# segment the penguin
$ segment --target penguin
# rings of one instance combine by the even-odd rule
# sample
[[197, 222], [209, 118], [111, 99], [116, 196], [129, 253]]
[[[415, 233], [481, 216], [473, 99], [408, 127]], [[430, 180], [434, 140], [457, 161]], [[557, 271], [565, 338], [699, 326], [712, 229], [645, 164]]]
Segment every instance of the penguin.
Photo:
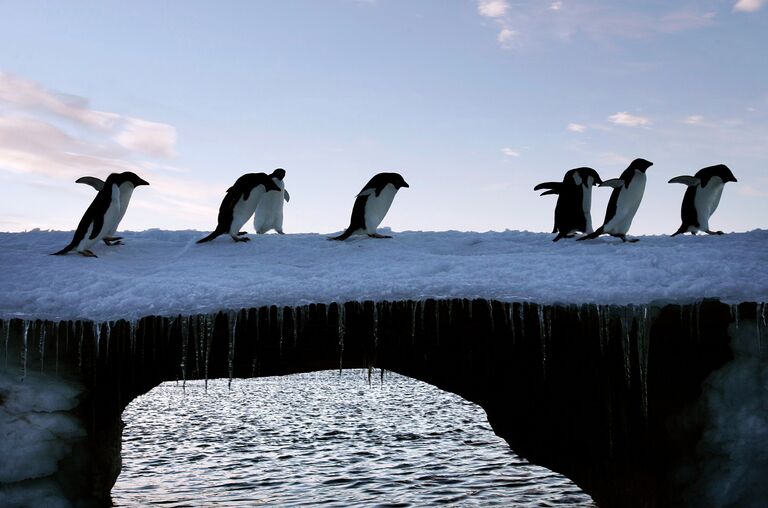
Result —
[[98, 257], [89, 249], [95, 244], [104, 238], [110, 231], [114, 231], [116, 224], [121, 216], [121, 203], [120, 188], [125, 182], [130, 182], [132, 187], [150, 184], [131, 172], [110, 174], [81, 219], [75, 232], [72, 241], [63, 249], [53, 255], [63, 255], [74, 249], [79, 253], [87, 257]]
[[403, 187], [410, 188], [400, 174], [384, 172], [376, 175], [369, 181], [357, 195], [354, 203], [349, 227], [340, 235], [328, 240], [345, 240], [354, 234], [366, 234], [372, 238], [391, 238], [391, 236], [379, 235], [376, 231], [389, 209], [398, 190]]
[[[120, 212], [117, 221], [111, 231], [107, 231], [102, 240], [107, 246], [122, 245], [122, 237], [114, 236], [119, 225], [126, 212], [133, 192], [136, 186], [133, 182], [140, 180], [145, 183], [138, 185], [150, 185], [131, 172], [125, 172], [124, 175], [133, 175], [133, 177], [124, 181], [120, 186]], [[76, 183], [87, 184], [99, 191], [104, 187], [104, 181], [96, 177], [87, 176], [76, 179]]]
[[682, 175], [671, 179], [668, 183], [680, 183], [687, 186], [681, 208], [681, 215], [682, 223], [680, 227], [671, 237], [688, 232], [694, 235], [701, 230], [709, 234], [723, 235], [723, 231], [713, 231], [709, 229], [709, 220], [718, 206], [725, 183], [738, 181], [729, 168], [723, 164], [719, 164], [701, 169], [693, 176]]
[[562, 182], [547, 182], [536, 185], [533, 190], [549, 189], [540, 195], [559, 195], [555, 209], [555, 219], [553, 233], [559, 233], [553, 240], [555, 242], [563, 238], [572, 238], [576, 232], [593, 233], [591, 214], [591, 202], [592, 186], [603, 182], [594, 169], [587, 167], [579, 167], [566, 172]]
[[278, 168], [269, 175], [280, 190], [267, 192], [262, 198], [257, 207], [254, 217], [254, 229], [257, 234], [263, 234], [273, 229], [279, 234], [284, 234], [282, 229], [283, 217], [283, 202], [289, 202], [290, 198], [288, 191], [285, 189], [284, 178], [286, 174], [284, 169]]
[[240, 176], [235, 183], [226, 192], [219, 209], [217, 226], [211, 234], [197, 241], [198, 244], [208, 242], [223, 234], [228, 233], [235, 242], [248, 242], [250, 238], [243, 236], [247, 233], [238, 231], [254, 213], [261, 199], [267, 191], [280, 191], [280, 189], [271, 177], [264, 173], [250, 173]]
[[637, 157], [619, 177], [602, 182], [600, 186], [608, 186], [613, 188], [607, 208], [603, 225], [594, 232], [577, 239], [582, 240], [593, 239], [603, 234], [608, 234], [619, 238], [624, 242], [637, 242], [638, 239], [627, 240], [626, 236], [643, 196], [646, 182], [646, 170], [654, 163]]

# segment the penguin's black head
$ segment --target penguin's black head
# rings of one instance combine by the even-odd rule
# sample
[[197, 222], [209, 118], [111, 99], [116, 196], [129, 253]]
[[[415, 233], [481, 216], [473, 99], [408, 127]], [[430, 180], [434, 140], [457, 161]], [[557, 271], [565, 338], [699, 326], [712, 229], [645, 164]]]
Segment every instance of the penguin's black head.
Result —
[[592, 185], [598, 185], [602, 183], [602, 181], [598, 174], [594, 169], [587, 167], [582, 167], [574, 170], [579, 176], [581, 180], [581, 184], [585, 187], [589, 187], [589, 177], [593, 178]]
[[119, 185], [127, 182], [131, 183], [136, 187], [142, 185], [149, 185], [149, 183], [138, 176], [134, 173], [130, 171], [126, 171], [117, 175], [116, 183]]
[[737, 180], [730, 169], [723, 164], [716, 165], [704, 168], [698, 171], [695, 176], [702, 180], [702, 185], [706, 185], [711, 178], [715, 176], [719, 177], [723, 183], [732, 182], [737, 182]]
[[408, 184], [399, 173], [392, 173], [392, 179], [390, 183], [394, 185], [396, 189], [403, 188], [401, 187], [409, 188]]
[[628, 169], [632, 169], [640, 171], [644, 173], [649, 167], [653, 165], [653, 163], [649, 161], [642, 158], [638, 158], [633, 160]]
[[277, 168], [272, 172], [270, 176], [274, 178], [278, 178], [279, 180], [283, 180], [286, 174], [285, 170], [281, 168]]

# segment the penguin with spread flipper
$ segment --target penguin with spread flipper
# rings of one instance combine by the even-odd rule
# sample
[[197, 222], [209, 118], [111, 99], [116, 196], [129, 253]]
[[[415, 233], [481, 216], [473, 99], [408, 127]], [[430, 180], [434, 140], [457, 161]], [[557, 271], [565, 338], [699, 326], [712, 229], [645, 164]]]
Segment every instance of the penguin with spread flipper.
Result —
[[619, 238], [624, 242], [637, 242], [639, 239], [627, 239], [626, 235], [632, 223], [634, 217], [638, 209], [643, 196], [646, 183], [646, 171], [653, 163], [642, 158], [638, 158], [631, 162], [628, 168], [623, 172], [619, 178], [604, 181], [600, 186], [607, 186], [613, 188], [607, 208], [604, 222], [602, 226], [592, 233], [577, 239], [582, 240], [593, 239], [603, 234], [608, 234]]
[[681, 215], [682, 223], [680, 227], [672, 236], [674, 236], [688, 232], [694, 235], [700, 231], [710, 234], [722, 235], [723, 231], [711, 231], [709, 225], [709, 220], [719, 204], [725, 183], [738, 181], [730, 170], [725, 164], [719, 164], [701, 169], [693, 176], [682, 175], [671, 179], [668, 183], [680, 183], [687, 186], [681, 209]]
[[73, 250], [87, 257], [98, 257], [89, 249], [95, 244], [101, 240], [108, 234], [115, 231], [116, 225], [121, 217], [121, 202], [120, 189], [123, 184], [130, 183], [132, 187], [150, 184], [131, 172], [110, 174], [81, 219], [75, 232], [72, 241], [63, 249], [53, 255], [63, 255]]
[[587, 167], [579, 167], [566, 172], [562, 182], [545, 182], [533, 187], [536, 191], [546, 189], [541, 195], [557, 195], [558, 199], [556, 204], [553, 233], [558, 233], [553, 241], [557, 241], [563, 238], [571, 238], [578, 232], [589, 233], [593, 232], [592, 226], [591, 211], [592, 186], [603, 182], [594, 169]]

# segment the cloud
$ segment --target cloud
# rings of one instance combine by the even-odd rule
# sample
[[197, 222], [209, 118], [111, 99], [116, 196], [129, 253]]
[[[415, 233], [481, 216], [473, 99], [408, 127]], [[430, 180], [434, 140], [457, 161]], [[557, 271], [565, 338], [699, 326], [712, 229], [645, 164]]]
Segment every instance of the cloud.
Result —
[[512, 44], [517, 34], [517, 32], [506, 27], [503, 27], [500, 31], [497, 37], [497, 41], [503, 48], [508, 49], [512, 47]]
[[625, 126], [630, 127], [634, 127], [650, 125], [651, 123], [650, 119], [646, 117], [638, 116], [630, 114], [626, 112], [618, 112], [608, 117], [609, 121], [617, 125]]
[[505, 155], [512, 157], [520, 157], [520, 152], [516, 151], [511, 148], [506, 147], [501, 150]]
[[81, 97], [51, 92], [36, 82], [4, 72], [0, 72], [0, 103], [5, 103], [19, 109], [50, 114], [90, 127], [100, 129], [111, 129], [119, 119], [121, 115], [90, 109], [87, 100]]
[[572, 132], [581, 133], [585, 131], [586, 130], [586, 126], [576, 123], [569, 123], [566, 128], [567, 130]]
[[478, 11], [481, 16], [492, 18], [499, 18], [505, 16], [510, 7], [506, 0], [478, 0]]
[[759, 10], [766, 4], [766, 0], [739, 0], [733, 7], [733, 11], [738, 12], [755, 12]]
[[136, 118], [127, 117], [123, 126], [123, 130], [114, 138], [117, 143], [130, 150], [134, 150], [155, 157], [172, 157], [176, 154], [174, 149], [177, 136], [175, 128], [167, 124], [148, 121]]
[[561, 10], [563, 6], [563, 2], [561, 1], [558, 1], [554, 2], [550, 5], [549, 10], [553, 11], [557, 11]]
[[690, 125], [700, 125], [704, 121], [704, 117], [700, 115], [690, 115], [683, 119], [683, 123]]

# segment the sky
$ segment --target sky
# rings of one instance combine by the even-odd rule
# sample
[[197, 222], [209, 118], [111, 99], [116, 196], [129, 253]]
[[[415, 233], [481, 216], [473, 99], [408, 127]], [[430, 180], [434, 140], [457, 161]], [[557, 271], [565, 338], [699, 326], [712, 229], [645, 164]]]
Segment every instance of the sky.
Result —
[[[382, 225], [396, 230], [551, 231], [555, 198], [532, 191], [537, 182], [559, 180], [570, 167], [590, 166], [605, 179], [617, 177], [634, 157], [652, 160], [644, 198], [629, 234], [673, 233], [679, 225], [684, 186], [666, 183], [670, 178], [720, 163], [727, 164], [740, 181], [728, 184], [710, 226], [730, 232], [768, 227], [768, 0], [623, 1], [399, 0], [171, 1], [80, 1], [0, 0], [0, 231], [73, 230], [95, 194], [92, 188], [74, 183], [77, 177], [133, 170], [152, 184], [136, 190], [120, 229], [212, 230], [224, 191], [242, 174], [284, 168], [291, 201], [285, 205], [284, 231], [331, 233], [347, 227], [354, 198], [371, 176], [382, 171], [399, 171], [411, 187], [400, 191]], [[594, 188], [592, 213], [595, 226], [601, 225], [611, 188]]]

